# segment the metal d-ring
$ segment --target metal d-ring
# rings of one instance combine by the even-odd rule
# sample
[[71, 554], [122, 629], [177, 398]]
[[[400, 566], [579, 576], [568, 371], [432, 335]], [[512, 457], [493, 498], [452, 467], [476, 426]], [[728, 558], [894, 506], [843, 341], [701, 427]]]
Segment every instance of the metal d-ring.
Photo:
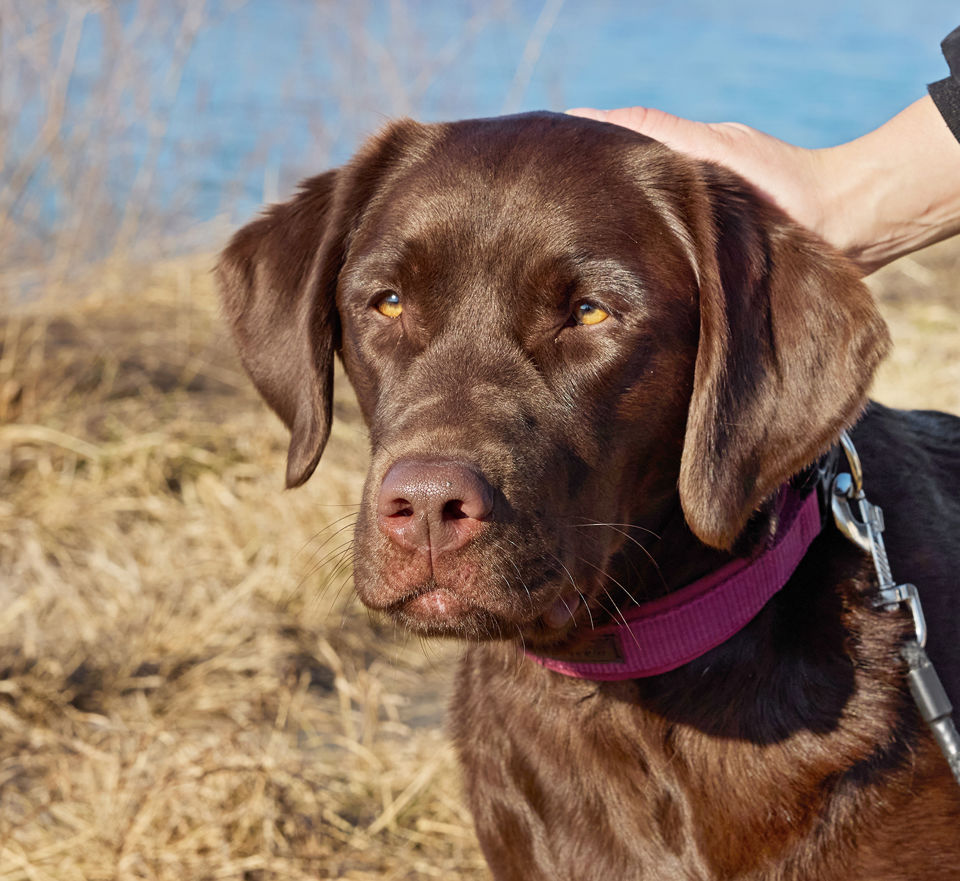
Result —
[[850, 467], [850, 475], [853, 485], [853, 492], [857, 494], [861, 493], [863, 489], [863, 474], [861, 462], [857, 452], [848, 433], [845, 431], [841, 433], [840, 442]]

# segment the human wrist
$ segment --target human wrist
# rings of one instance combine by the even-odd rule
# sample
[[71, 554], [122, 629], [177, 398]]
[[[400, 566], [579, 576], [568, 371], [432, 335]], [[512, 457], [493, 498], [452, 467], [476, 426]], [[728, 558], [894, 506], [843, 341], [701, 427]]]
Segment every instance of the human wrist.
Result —
[[868, 273], [903, 255], [960, 232], [960, 147], [929, 97], [922, 98], [875, 131], [853, 141], [816, 152], [817, 182], [822, 211], [819, 233]]
[[888, 239], [887, 224], [879, 221], [879, 207], [885, 200], [880, 190], [888, 178], [868, 145], [861, 138], [851, 142], [814, 151], [811, 158], [815, 168], [816, 190], [815, 201], [820, 205], [820, 214], [814, 229], [821, 237], [867, 272], [872, 271], [877, 255], [873, 252]]

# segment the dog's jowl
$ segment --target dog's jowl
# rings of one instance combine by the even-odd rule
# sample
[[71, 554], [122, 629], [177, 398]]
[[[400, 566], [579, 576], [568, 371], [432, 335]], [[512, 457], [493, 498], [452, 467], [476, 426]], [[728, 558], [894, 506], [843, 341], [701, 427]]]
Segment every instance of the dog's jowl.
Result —
[[868, 477], [871, 500], [886, 510], [886, 545], [897, 574], [918, 584], [930, 624], [928, 649], [955, 704], [960, 704], [960, 420], [941, 414], [896, 412], [865, 401], [872, 374], [889, 345], [886, 330], [855, 270], [729, 171], [681, 157], [647, 138], [601, 123], [547, 113], [437, 125], [397, 122], [367, 144], [349, 164], [306, 181], [298, 194], [240, 230], [223, 253], [218, 272], [225, 307], [243, 362], [263, 396], [291, 430], [286, 483], [298, 486], [314, 472], [330, 430], [333, 358], [341, 357], [369, 428], [372, 456], [355, 537], [355, 586], [364, 603], [421, 634], [456, 637], [468, 643], [452, 709], [452, 727], [480, 842], [496, 879], [712, 879], [872, 881], [956, 879], [960, 873], [960, 790], [910, 698], [899, 648], [913, 634], [909, 613], [875, 609], [876, 577], [870, 557], [840, 534], [820, 507], [819, 474], [837, 466], [836, 441], [850, 426]]

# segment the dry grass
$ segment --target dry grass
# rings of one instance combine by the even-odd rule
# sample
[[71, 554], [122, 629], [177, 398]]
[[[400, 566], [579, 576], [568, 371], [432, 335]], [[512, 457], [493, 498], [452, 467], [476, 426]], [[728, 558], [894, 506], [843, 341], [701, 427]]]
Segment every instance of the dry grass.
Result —
[[[203, 265], [181, 263], [134, 273], [113, 273], [104, 295], [7, 319], [0, 333], [0, 881], [99, 879], [462, 879], [487, 877], [460, 799], [454, 763], [442, 732], [442, 705], [456, 653], [450, 647], [407, 645], [351, 604], [346, 539], [362, 479], [365, 442], [352, 398], [340, 383], [333, 439], [320, 469], [308, 486], [291, 494], [280, 490], [286, 435], [249, 387], [218, 324], [209, 274]], [[960, 409], [960, 246], [948, 245], [891, 268], [874, 282], [900, 346], [879, 384], [878, 397], [894, 403]]]
[[873, 395], [889, 405], [908, 408], [934, 408], [960, 414], [960, 239], [955, 239], [898, 261], [871, 278], [870, 283], [890, 324], [895, 346], [894, 355], [882, 366]]
[[365, 442], [350, 395], [341, 396], [328, 456], [308, 488], [290, 494], [280, 489], [286, 433], [255, 397], [219, 327], [206, 267], [179, 265], [149, 273], [118, 295], [8, 321], [0, 330], [0, 865], [1, 881], [50, 879], [485, 878], [442, 729], [442, 704], [453, 660], [448, 649], [403, 645], [351, 605], [345, 541], [362, 480]]

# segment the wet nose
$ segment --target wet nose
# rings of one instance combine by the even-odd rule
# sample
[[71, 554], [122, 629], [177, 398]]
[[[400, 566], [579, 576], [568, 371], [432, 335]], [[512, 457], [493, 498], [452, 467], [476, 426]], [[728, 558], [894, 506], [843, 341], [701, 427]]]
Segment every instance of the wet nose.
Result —
[[464, 546], [480, 532], [492, 512], [494, 496], [493, 489], [479, 470], [465, 463], [404, 459], [395, 463], [388, 471], [381, 485], [378, 501], [378, 521], [381, 531], [392, 541], [405, 549], [430, 553], [434, 555], [454, 551]]

